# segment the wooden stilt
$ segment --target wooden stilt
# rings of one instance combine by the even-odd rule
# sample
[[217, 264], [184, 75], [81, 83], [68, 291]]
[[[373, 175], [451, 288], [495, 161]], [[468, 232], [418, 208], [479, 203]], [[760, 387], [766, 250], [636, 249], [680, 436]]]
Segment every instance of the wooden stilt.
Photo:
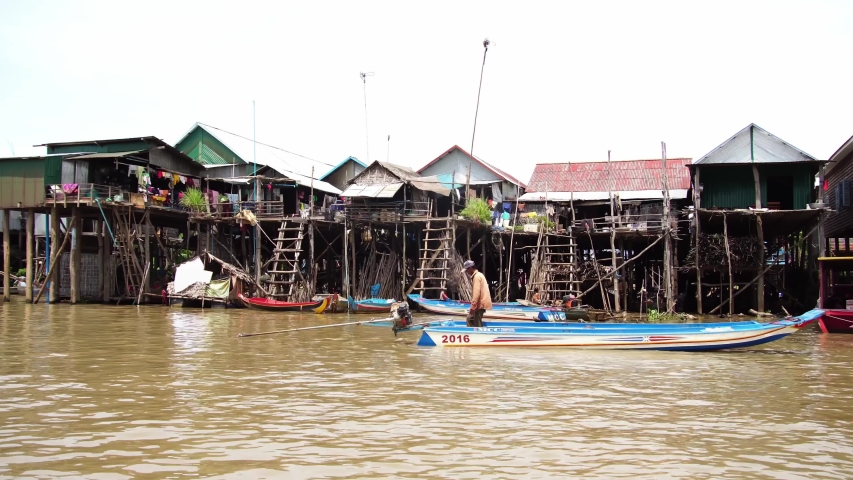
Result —
[[703, 267], [701, 263], [700, 247], [701, 227], [700, 215], [701, 201], [701, 195], [699, 191], [700, 183], [700, 168], [696, 166], [693, 185], [694, 221], [695, 226], [694, 231], [695, 259], [694, 261], [696, 269], [696, 290], [697, 312], [700, 316], [703, 312], [703, 302], [702, 285]]
[[728, 270], [729, 292], [729, 314], [733, 314], [733, 304], [731, 301], [733, 297], [733, 280], [732, 273], [731, 256], [728, 237], [727, 230], [727, 216], [724, 212], [723, 216], [724, 222], [724, 244], [726, 252]]
[[99, 219], [93, 222], [96, 240], [97, 238], [98, 248], [97, 265], [98, 271], [98, 292], [103, 292], [104, 272], [104, 257], [103, 252], [104, 246], [104, 242], [102, 234], [102, 223]]
[[112, 268], [111, 262], [113, 246], [113, 240], [109, 233], [111, 228], [109, 217], [106, 217], [103, 223], [101, 233], [103, 247], [102, 254], [103, 254], [102, 261], [103, 265], [102, 300], [105, 303], [109, 303], [111, 298], [112, 290], [112, 284], [115, 273]]
[[81, 233], [81, 216], [79, 207], [75, 206], [72, 209], [72, 215], [70, 227], [72, 229], [71, 244], [71, 252], [69, 262], [70, 284], [70, 300], [71, 304], [77, 304], [80, 300], [80, 285], [81, 253], [82, 242]]
[[[150, 210], [146, 210], [142, 226], [144, 230], [143, 240], [144, 258], [147, 272], [150, 270], [152, 262], [151, 253], [151, 235], [153, 231], [153, 227], [150, 220]], [[143, 284], [140, 291], [145, 294], [150, 293], [150, 279], [151, 275], [143, 273]], [[148, 297], [142, 294], [138, 297], [140, 302], [142, 298], [145, 298], [148, 304]]]
[[667, 173], [666, 168], [666, 145], [662, 141], [662, 163], [663, 201], [662, 223], [663, 231], [665, 236], [664, 251], [664, 269], [663, 273], [667, 312], [672, 312], [675, 308], [672, 289], [672, 266], [671, 262], [672, 256], [672, 242], [669, 197]]
[[247, 245], [247, 237], [246, 233], [249, 229], [245, 226], [241, 226], [240, 233], [240, 238], [242, 254], [244, 271], [249, 271], [249, 267]]
[[26, 285], [25, 290], [25, 301], [28, 303], [32, 303], [33, 297], [34, 267], [33, 263], [34, 253], [34, 237], [35, 213], [34, 209], [29, 209], [27, 212], [26, 229], [26, 276], [25, 281]]
[[10, 280], [11, 256], [10, 233], [10, 210], [6, 209], [3, 212], [2, 227], [3, 225], [3, 294], [4, 301], [10, 301], [11, 289]]
[[[757, 230], [759, 246], [758, 250], [759, 256], [759, 264], [763, 270], [765, 264], [765, 249], [764, 240], [763, 223], [761, 215], [757, 214], [756, 216]], [[757, 309], [760, 313], [765, 311], [765, 275], [763, 271], [759, 276], [756, 286], [757, 304]]]
[[[60, 244], [60, 219], [57, 207], [52, 207], [50, 217], [50, 230], [51, 252], [52, 257], [49, 267], [49, 278], [59, 278], [52, 274], [54, 270], [59, 270], [61, 266], [57, 263], [59, 260], [58, 251]], [[49, 297], [50, 303], [54, 303], [58, 301], [59, 285], [59, 280], [50, 281], [49, 288]]]

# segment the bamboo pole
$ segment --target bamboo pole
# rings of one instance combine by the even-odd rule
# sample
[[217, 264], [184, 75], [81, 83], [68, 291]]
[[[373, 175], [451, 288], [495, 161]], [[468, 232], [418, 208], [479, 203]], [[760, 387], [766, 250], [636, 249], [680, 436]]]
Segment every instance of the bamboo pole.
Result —
[[696, 287], [697, 313], [701, 315], [703, 312], [702, 277], [703, 271], [700, 258], [700, 243], [701, 223], [699, 214], [701, 205], [701, 195], [698, 191], [700, 184], [700, 173], [698, 165], [695, 172], [693, 187], [694, 205], [694, 218], [695, 226], [694, 230], [695, 252], [696, 278]]
[[509, 296], [509, 287], [511, 280], [512, 268], [515, 228], [518, 223], [518, 207], [519, 203], [520, 189], [518, 185], [516, 185], [516, 206], [515, 211], [514, 220], [511, 227], [512, 228], [510, 241], [509, 248], [509, 256], [507, 272], [507, 287], [505, 299], [506, 303], [510, 301]]
[[666, 146], [665, 142], [661, 142], [662, 150], [662, 169], [663, 199], [662, 226], [664, 230], [666, 239], [664, 247], [664, 270], [663, 274], [666, 299], [666, 304], [667, 312], [672, 312], [675, 306], [672, 291], [672, 240], [670, 232], [671, 228], [670, 213], [670, 205], [666, 164]]
[[[598, 266], [598, 260], [593, 243], [592, 237], [589, 229], [587, 229], [587, 233], [590, 241], [591, 246], [591, 250], [595, 256], [593, 263], [596, 273], [598, 280], [598, 285], [602, 299], [602, 305], [605, 310], [609, 313], [611, 312], [608, 297], [606, 296], [602, 281], [602, 278]], [[616, 269], [614, 268], [613, 272], [616, 272]]]
[[51, 284], [50, 288], [52, 291], [54, 287], [52, 279], [56, 277], [56, 272], [60, 270], [59, 266], [56, 263], [70, 236], [71, 229], [69, 227], [66, 231], [64, 238], [61, 244], [54, 250], [52, 258], [50, 260], [50, 269], [44, 284], [39, 290], [38, 294], [32, 303], [37, 304], [49, 282]]
[[[611, 151], [608, 149], [608, 165], [607, 163], [609, 181], [608, 184], [608, 195], [610, 207], [610, 236], [611, 258], [612, 267], [615, 271], [617, 267], [617, 258], [615, 246], [615, 227], [616, 225], [614, 211], [614, 206], [613, 181], [611, 165]], [[619, 282], [615, 275], [612, 281], [613, 285], [614, 295], [613, 310], [617, 313], [621, 311], [619, 288]]]
[[253, 333], [242, 333], [238, 334], [238, 338], [242, 338], [266, 335], [302, 331], [322, 329], [336, 327], [365, 324], [381, 322], [394, 321], [390, 318], [385, 318], [383, 319], [372, 319], [363, 321], [347, 322], [335, 324], [315, 326], [281, 330], [263, 332]]
[[[628, 265], [638, 259], [655, 245], [659, 242], [664, 239], [664, 235], [662, 235], [640, 252], [634, 256], [630, 259], [624, 262], [615, 270], [603, 276], [601, 279], [604, 280], [615, 274], [617, 271], [622, 270]], [[585, 295], [596, 288], [595, 285], [579, 294], [579, 298]]]
[[[51, 209], [50, 220], [50, 234], [51, 250], [56, 252], [62, 249], [58, 247], [60, 242], [59, 238], [60, 230], [60, 219], [57, 206], [53, 206]], [[58, 300], [59, 287], [58, 282], [50, 281], [45, 283], [48, 285], [49, 300], [52, 304]], [[52, 260], [49, 265], [50, 270], [49, 270], [48, 278], [56, 277], [51, 275], [55, 270], [59, 270], [61, 267]], [[66, 235], [70, 230], [71, 229], [66, 229]], [[33, 302], [37, 303], [38, 298]], [[39, 296], [42, 294], [40, 289]]]
[[726, 213], [723, 213], [724, 227], [724, 244], [726, 253], [728, 270], [729, 296], [729, 314], [733, 314], [733, 304], [731, 301], [733, 298], [733, 282], [732, 273], [731, 256], [728, 237], [727, 230], [727, 217]]

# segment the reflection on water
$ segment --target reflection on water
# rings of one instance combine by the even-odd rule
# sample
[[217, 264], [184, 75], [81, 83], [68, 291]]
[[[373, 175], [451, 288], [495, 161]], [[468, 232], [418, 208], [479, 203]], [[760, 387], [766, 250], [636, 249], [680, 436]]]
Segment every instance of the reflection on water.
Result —
[[294, 315], [238, 310], [185, 310], [162, 307], [34, 306], [13, 303], [0, 307], [0, 477], [121, 479], [147, 474], [157, 478], [203, 477], [224, 478], [551, 478], [555, 477], [710, 478], [845, 478], [853, 471], [853, 414], [848, 403], [853, 393], [853, 336], [823, 336], [814, 328], [769, 345], [741, 351], [697, 353], [505, 349], [424, 349], [415, 347], [417, 332], [396, 337], [386, 329], [366, 326], [335, 328], [240, 339], [236, 334], [346, 321], [346, 315]]

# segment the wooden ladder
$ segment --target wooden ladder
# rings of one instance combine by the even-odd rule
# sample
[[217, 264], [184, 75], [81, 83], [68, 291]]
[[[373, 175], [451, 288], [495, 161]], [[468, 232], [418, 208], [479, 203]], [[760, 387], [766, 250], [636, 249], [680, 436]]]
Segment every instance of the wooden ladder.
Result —
[[[445, 290], [447, 285], [449, 261], [451, 257], [452, 240], [451, 240], [453, 228], [451, 220], [448, 216], [443, 227], [434, 227], [432, 220], [428, 220], [424, 229], [423, 248], [421, 254], [416, 284], [421, 295], [427, 290]], [[439, 286], [427, 286], [427, 282], [437, 282]]]
[[299, 263], [299, 259], [302, 249], [302, 242], [304, 235], [304, 224], [300, 222], [295, 222], [283, 220], [278, 230], [278, 235], [275, 241], [275, 247], [268, 272], [270, 279], [268, 283], [271, 285], [269, 292], [270, 296], [276, 298], [285, 297], [289, 299], [293, 296], [294, 285], [301, 276], [301, 271]]
[[[132, 207], [128, 207], [126, 213], [120, 208], [114, 208], [114, 221], [116, 229], [115, 236], [115, 248], [119, 254], [120, 263], [125, 275], [126, 287], [122, 295], [132, 296], [136, 297], [140, 292], [143, 287], [143, 268], [144, 260], [139, 258], [134, 247], [138, 236], [136, 230], [137, 225], [133, 217]], [[139, 251], [142, 252], [141, 244]]]
[[573, 294], [579, 296], [581, 283], [578, 278], [577, 271], [577, 245], [573, 234], [569, 229], [569, 238], [568, 243], [552, 243], [550, 235], [546, 236], [542, 260], [545, 266], [545, 276], [541, 289], [543, 300], [560, 300], [564, 295]]

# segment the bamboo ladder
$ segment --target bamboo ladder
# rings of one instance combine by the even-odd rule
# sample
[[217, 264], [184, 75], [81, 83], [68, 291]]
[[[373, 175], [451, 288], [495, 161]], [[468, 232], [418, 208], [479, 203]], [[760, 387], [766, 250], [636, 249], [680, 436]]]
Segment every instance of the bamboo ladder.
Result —
[[126, 214], [119, 208], [114, 208], [114, 219], [116, 227], [115, 246], [119, 254], [120, 263], [125, 274], [126, 286], [125, 290], [122, 294], [136, 297], [143, 286], [143, 272], [141, 266], [143, 262], [138, 259], [134, 246], [135, 241], [137, 237], [136, 230], [137, 226], [133, 217], [132, 207], [128, 206]]
[[545, 234], [543, 249], [540, 260], [544, 273], [542, 281], [530, 283], [540, 289], [544, 300], [556, 300], [567, 294], [579, 295], [581, 291], [581, 283], [577, 274], [577, 247], [575, 237], [571, 228], [567, 229], [568, 237], [568, 243], [559, 243], [558, 238], [566, 238], [562, 235], [558, 237], [549, 234]]
[[299, 258], [302, 248], [302, 241], [304, 237], [304, 224], [300, 222], [290, 222], [283, 220], [279, 228], [270, 268], [268, 272], [270, 279], [269, 283], [273, 286], [269, 289], [269, 297], [285, 297], [290, 298], [293, 294], [293, 288], [297, 278], [297, 274], [300, 274]]
[[[418, 277], [415, 284], [423, 297], [425, 290], [436, 290], [441, 291], [446, 289], [447, 285], [449, 263], [451, 255], [452, 242], [451, 238], [453, 228], [451, 218], [447, 217], [445, 221], [445, 226], [434, 228], [432, 220], [428, 220], [424, 230], [423, 247], [420, 259], [421, 263], [418, 271]], [[440, 286], [426, 286], [429, 281], [438, 281]]]

